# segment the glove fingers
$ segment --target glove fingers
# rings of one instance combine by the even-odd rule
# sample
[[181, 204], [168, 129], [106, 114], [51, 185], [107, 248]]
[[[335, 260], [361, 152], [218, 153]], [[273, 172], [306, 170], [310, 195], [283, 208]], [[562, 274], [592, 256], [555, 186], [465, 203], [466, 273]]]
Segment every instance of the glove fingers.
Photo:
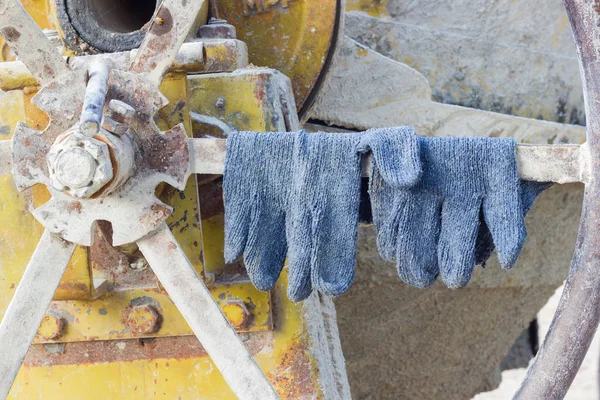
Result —
[[356, 260], [357, 221], [358, 203], [352, 207], [356, 209], [356, 213], [348, 213], [337, 208], [333, 209], [320, 208], [313, 209], [311, 230], [312, 246], [315, 251], [311, 260], [311, 277], [314, 288], [329, 296], [339, 296], [348, 290], [354, 279]]
[[407, 284], [420, 288], [425, 288], [433, 285], [439, 272], [436, 251], [440, 230], [440, 216], [442, 199], [436, 195], [422, 193], [418, 199], [411, 196], [407, 201], [403, 211], [399, 217], [397, 236], [397, 249], [396, 253], [398, 273], [401, 279]]
[[483, 208], [484, 219], [491, 233], [497, 252], [500, 264], [503, 268], [508, 269], [512, 267], [516, 261], [522, 248], [526, 235], [526, 230], [524, 222], [523, 209], [519, 193], [490, 193], [483, 201]]
[[252, 282], [259, 290], [266, 291], [271, 289], [275, 284], [284, 265], [286, 253], [285, 224], [285, 214], [272, 210], [260, 210], [260, 208], [251, 213], [251, 218], [246, 248], [244, 254], [244, 260], [249, 277]]
[[289, 274], [287, 294], [290, 299], [295, 302], [301, 301], [307, 298], [312, 292], [311, 275], [310, 271], [311, 261], [314, 252], [311, 243], [311, 225], [312, 219], [308, 211], [296, 213], [286, 227], [289, 239], [288, 260], [288, 266]]
[[470, 280], [475, 264], [475, 245], [478, 232], [481, 203], [481, 198], [464, 198], [449, 198], [445, 200], [442, 209], [442, 218], [438, 249], [438, 258], [442, 280], [450, 288], [460, 288], [465, 286]]
[[225, 233], [224, 256], [226, 263], [231, 263], [240, 258], [246, 246], [250, 221], [250, 207], [243, 204], [232, 204], [229, 202], [225, 201]]
[[396, 258], [396, 251], [399, 228], [399, 225], [405, 214], [409, 212], [406, 208], [408, 203], [408, 196], [404, 195], [397, 195], [393, 203], [389, 208], [387, 218], [380, 223], [380, 226], [376, 225], [377, 231], [377, 246], [381, 258], [388, 261]]

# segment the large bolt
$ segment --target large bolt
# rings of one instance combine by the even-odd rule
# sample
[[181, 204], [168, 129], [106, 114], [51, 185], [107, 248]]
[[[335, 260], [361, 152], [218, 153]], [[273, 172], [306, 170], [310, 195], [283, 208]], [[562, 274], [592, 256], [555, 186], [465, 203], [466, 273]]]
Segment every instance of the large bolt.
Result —
[[160, 329], [161, 323], [161, 316], [152, 305], [146, 304], [142, 304], [138, 305], [131, 305], [124, 310], [122, 316], [122, 321], [133, 334], [148, 334], [156, 332]]
[[252, 314], [248, 310], [244, 302], [240, 300], [229, 300], [223, 305], [221, 309], [223, 313], [230, 323], [234, 328], [242, 328], [246, 326], [249, 322]]
[[113, 178], [113, 170], [108, 145], [102, 141], [83, 135], [76, 130], [67, 132], [59, 137], [47, 155], [47, 161], [53, 186], [57, 190], [67, 193], [75, 197], [82, 198], [90, 197], [97, 192]]
[[58, 314], [53, 311], [49, 311], [44, 317], [40, 326], [38, 330], [38, 336], [44, 340], [48, 341], [55, 340], [61, 337], [63, 334], [66, 323], [64, 319]]

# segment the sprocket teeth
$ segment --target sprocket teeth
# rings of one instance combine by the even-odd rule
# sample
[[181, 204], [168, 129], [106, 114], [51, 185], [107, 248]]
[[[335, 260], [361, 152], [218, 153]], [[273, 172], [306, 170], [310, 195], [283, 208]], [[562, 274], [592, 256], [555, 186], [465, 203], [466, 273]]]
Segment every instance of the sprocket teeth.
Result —
[[[138, 74], [117, 70], [111, 70], [111, 72], [108, 89], [108, 98], [114, 98], [124, 102], [135, 108], [137, 113], [149, 119], [161, 109], [170, 103], [168, 99], [161, 93], [156, 85]], [[128, 88], [129, 90], [125, 91], [121, 88]]]
[[[76, 124], [81, 113], [86, 87], [86, 71], [74, 71], [73, 73], [60, 78], [60, 81], [56, 81], [44, 87], [32, 98], [31, 102], [37, 107], [49, 115], [51, 120], [46, 133], [59, 134], [70, 128]], [[64, 90], [66, 86], [69, 90]]]
[[170, 130], [160, 134], [154, 135], [146, 142], [145, 151], [147, 158], [148, 167], [160, 175], [161, 180], [180, 190], [184, 190], [188, 179], [190, 175], [190, 156], [188, 140], [183, 124], [179, 124]]
[[20, 190], [28, 188], [36, 184], [49, 184], [48, 169], [46, 159], [46, 155], [49, 151], [50, 145], [42, 133], [30, 127], [23, 123], [18, 123], [16, 127], [13, 139], [12, 151], [13, 155], [13, 176], [15, 183]]

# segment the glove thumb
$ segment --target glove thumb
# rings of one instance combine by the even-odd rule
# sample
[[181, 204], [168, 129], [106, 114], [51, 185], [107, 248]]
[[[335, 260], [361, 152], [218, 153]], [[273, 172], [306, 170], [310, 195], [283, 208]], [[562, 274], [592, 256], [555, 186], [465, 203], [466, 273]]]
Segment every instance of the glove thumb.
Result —
[[415, 185], [420, 179], [422, 172], [418, 138], [413, 128], [409, 127], [398, 127], [394, 128], [386, 128], [372, 129], [366, 132], [359, 144], [358, 151], [365, 153], [371, 150], [371, 177], [375, 174], [379, 174], [385, 183], [394, 188], [405, 188]]

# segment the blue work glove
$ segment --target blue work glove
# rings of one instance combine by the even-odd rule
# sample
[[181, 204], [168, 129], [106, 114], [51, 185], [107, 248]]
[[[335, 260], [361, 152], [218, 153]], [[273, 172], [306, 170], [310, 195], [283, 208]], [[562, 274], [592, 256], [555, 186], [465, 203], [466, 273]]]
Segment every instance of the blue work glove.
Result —
[[353, 133], [313, 133], [299, 132], [296, 137], [293, 158], [294, 168], [292, 194], [290, 200], [290, 212], [286, 227], [288, 242], [288, 256], [289, 274], [288, 295], [291, 300], [298, 301], [305, 299], [315, 289], [329, 296], [339, 296], [347, 290], [353, 281], [356, 259], [356, 244], [358, 228], [358, 212], [360, 200], [361, 172], [361, 154], [357, 148], [361, 135]]
[[[377, 152], [372, 152], [374, 161], [370, 191], [374, 222], [378, 229], [378, 247], [383, 258], [388, 259], [396, 258], [399, 276], [410, 285], [423, 288], [433, 285], [439, 273], [446, 285], [452, 288], [458, 288], [468, 284], [476, 261], [475, 247], [479, 228], [480, 211], [496, 245], [501, 266], [509, 269], [518, 257], [526, 235], [521, 202], [520, 182], [517, 173], [515, 155], [515, 142], [511, 139], [465, 138], [431, 138], [421, 137], [419, 141], [423, 171], [422, 180], [412, 188], [397, 187], [376, 170], [383, 166], [392, 167], [377, 157]], [[380, 146], [374, 142], [370, 148]]]
[[225, 216], [225, 259], [230, 263], [243, 255], [250, 279], [260, 290], [268, 290], [273, 287], [280, 273], [287, 248], [289, 271], [288, 296], [294, 301], [304, 300], [315, 288], [330, 296], [337, 296], [347, 290], [353, 280], [356, 257], [356, 244], [361, 176], [361, 152], [359, 144], [363, 136], [359, 134], [308, 133], [304, 132], [268, 134], [243, 132], [230, 135], [228, 139], [224, 178]]
[[225, 215], [225, 242], [224, 255], [226, 263], [232, 263], [244, 255], [244, 260], [248, 274], [253, 284], [260, 290], [266, 291], [272, 288], [277, 280], [285, 261], [287, 246], [285, 234], [286, 216], [289, 212], [289, 201], [292, 184], [294, 143], [296, 135], [291, 133], [233, 132], [228, 136], [223, 184]]
[[[480, 216], [480, 227], [476, 243], [476, 264], [485, 267], [485, 265], [495, 248], [492, 236], [483, 218], [483, 213]], [[533, 205], [538, 195], [553, 185], [553, 183], [543, 182], [521, 181], [521, 202], [523, 209], [523, 215], [526, 216], [526, 215]]]

